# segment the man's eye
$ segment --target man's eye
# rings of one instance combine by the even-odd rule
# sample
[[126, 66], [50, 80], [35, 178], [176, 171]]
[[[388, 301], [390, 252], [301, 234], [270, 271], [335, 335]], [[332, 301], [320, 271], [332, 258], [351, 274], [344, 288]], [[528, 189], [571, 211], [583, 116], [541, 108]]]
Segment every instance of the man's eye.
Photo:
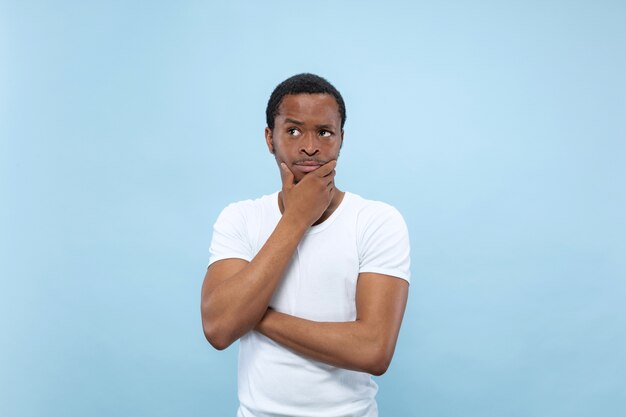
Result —
[[289, 130], [288, 128], [288, 133], [293, 136], [297, 136], [301, 133], [300, 132], [298, 129], [294, 128], [290, 128]]
[[320, 136], [325, 137], [330, 137], [332, 134], [333, 133], [327, 130], [321, 130], [320, 132]]

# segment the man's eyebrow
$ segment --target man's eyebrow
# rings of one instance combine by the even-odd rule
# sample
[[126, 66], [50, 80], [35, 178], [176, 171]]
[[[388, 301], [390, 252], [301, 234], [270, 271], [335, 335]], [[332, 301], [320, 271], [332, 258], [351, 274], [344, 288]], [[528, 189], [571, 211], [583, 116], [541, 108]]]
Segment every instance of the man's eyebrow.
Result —
[[329, 124], [320, 124], [315, 126], [316, 128], [321, 129], [332, 130], [333, 128], [333, 126]]
[[304, 122], [299, 121], [294, 119], [288, 118], [286, 118], [285, 121], [286, 123], [290, 123], [298, 125], [304, 125]]

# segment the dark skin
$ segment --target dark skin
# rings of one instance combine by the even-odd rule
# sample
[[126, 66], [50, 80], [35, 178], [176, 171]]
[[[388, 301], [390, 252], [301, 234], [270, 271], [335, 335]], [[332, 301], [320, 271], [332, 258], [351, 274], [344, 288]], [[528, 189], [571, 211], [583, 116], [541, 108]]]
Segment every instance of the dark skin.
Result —
[[337, 104], [332, 96], [325, 94], [299, 94], [284, 96], [273, 130], [266, 128], [265, 137], [268, 148], [275, 158], [281, 173], [282, 189], [277, 200], [283, 216], [260, 251], [250, 262], [240, 259], [226, 259], [213, 263], [208, 269], [202, 289], [202, 320], [206, 338], [216, 349], [223, 349], [249, 331], [254, 330], [303, 355], [334, 366], [380, 375], [385, 372], [392, 358], [407, 300], [408, 286], [407, 281], [391, 276], [373, 273], [359, 273], [356, 292], [356, 320], [349, 322], [314, 322], [268, 309], [272, 296], [282, 279], [285, 270], [303, 236], [310, 227], [327, 219], [341, 203], [344, 193], [336, 188], [334, 182], [336, 164], [343, 139], [343, 132]]
[[[336, 100], [329, 94], [301, 94], [299, 95], [288, 95], [284, 97], [279, 108], [279, 113], [275, 120], [274, 129], [265, 128], [265, 138], [269, 151], [273, 154], [281, 172], [281, 177], [286, 176], [284, 183], [288, 184], [279, 194], [279, 205], [281, 212], [284, 212], [286, 203], [290, 200], [291, 188], [288, 183], [297, 184], [310, 172], [332, 161], [336, 162], [342, 145], [344, 133], [341, 127], [341, 120]], [[331, 191], [331, 200], [320, 218], [315, 221], [314, 225], [320, 224], [330, 216], [338, 206], [343, 198], [344, 193], [333, 185]], [[283, 162], [287, 167], [282, 167]]]

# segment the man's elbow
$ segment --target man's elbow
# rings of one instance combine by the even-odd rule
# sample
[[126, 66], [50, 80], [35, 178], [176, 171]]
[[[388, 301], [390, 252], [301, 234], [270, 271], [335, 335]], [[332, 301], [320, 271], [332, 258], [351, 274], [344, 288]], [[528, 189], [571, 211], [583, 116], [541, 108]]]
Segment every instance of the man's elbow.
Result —
[[205, 322], [203, 325], [204, 336], [211, 346], [217, 350], [223, 350], [227, 348], [232, 344], [234, 340], [228, 336], [225, 331], [220, 330], [217, 326]]
[[390, 350], [383, 347], [377, 346], [371, 355], [367, 365], [367, 372], [375, 376], [380, 376], [384, 374], [388, 369], [390, 365], [393, 355], [393, 350]]
[[380, 376], [384, 374], [388, 369], [390, 364], [390, 361], [378, 361], [369, 365], [368, 373], [369, 373], [375, 376]]

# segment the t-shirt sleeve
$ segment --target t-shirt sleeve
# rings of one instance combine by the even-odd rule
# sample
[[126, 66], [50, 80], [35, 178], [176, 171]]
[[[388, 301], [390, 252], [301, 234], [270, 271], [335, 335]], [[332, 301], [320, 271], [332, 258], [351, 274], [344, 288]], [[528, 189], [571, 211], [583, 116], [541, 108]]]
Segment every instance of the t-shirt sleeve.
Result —
[[365, 216], [360, 236], [359, 261], [359, 272], [370, 272], [388, 275], [404, 279], [410, 283], [410, 244], [407, 226], [401, 214], [391, 206], [387, 206]]
[[250, 262], [253, 258], [252, 249], [248, 235], [246, 216], [241, 204], [232, 204], [223, 209], [213, 227], [213, 235], [209, 251], [210, 255], [209, 261], [209, 265], [217, 261], [230, 258], [239, 258]]

